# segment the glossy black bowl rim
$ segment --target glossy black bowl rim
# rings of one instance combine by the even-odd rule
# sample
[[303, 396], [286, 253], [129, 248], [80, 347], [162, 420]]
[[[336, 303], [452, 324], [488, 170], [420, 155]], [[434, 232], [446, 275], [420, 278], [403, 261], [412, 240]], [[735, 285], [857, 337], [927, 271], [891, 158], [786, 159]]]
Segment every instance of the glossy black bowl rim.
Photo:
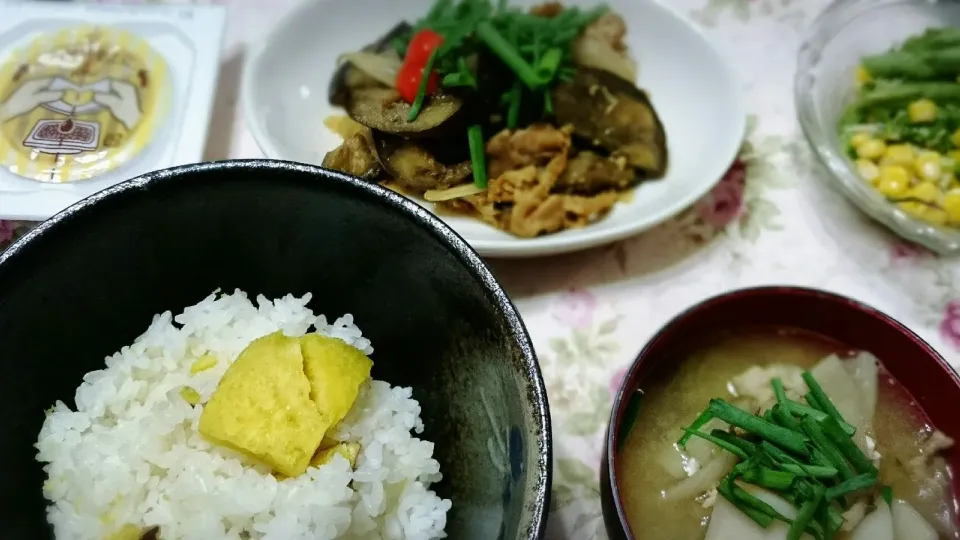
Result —
[[[711, 309], [732, 299], [756, 296], [794, 295], [842, 303], [853, 309], [884, 321], [912, 340], [951, 375], [956, 386], [960, 387], [960, 374], [926, 341], [898, 320], [884, 312], [863, 302], [844, 295], [808, 287], [780, 285], [771, 285], [736, 289], [716, 295], [695, 303], [678, 313], [661, 326], [646, 343], [627, 368], [617, 390], [612, 406], [604, 438], [603, 460], [607, 467], [601, 467], [600, 483], [609, 487], [617, 518], [626, 538], [635, 538], [632, 534], [624, 511], [620, 485], [617, 479], [615, 461], [618, 438], [619, 413], [625, 398], [626, 390], [641, 362], [668, 332], [671, 328], [698, 312]], [[605, 524], [609, 531], [610, 524]]]
[[552, 483], [552, 435], [549, 408], [545, 385], [531, 339], [517, 309], [476, 251], [460, 236], [428, 210], [394, 191], [349, 175], [312, 165], [295, 162], [269, 159], [237, 159], [190, 164], [150, 172], [104, 189], [76, 203], [36, 226], [0, 253], [0, 272], [8, 261], [31, 249], [35, 239], [54, 234], [68, 233], [72, 222], [96, 211], [101, 202], [115, 199], [162, 184], [187, 183], [193, 174], [213, 172], [229, 173], [242, 171], [259, 173], [267, 184], [272, 171], [295, 172], [313, 178], [303, 181], [315, 185], [317, 190], [323, 190], [325, 184], [336, 183], [352, 196], [374, 199], [418, 224], [452, 252], [461, 263], [482, 283], [496, 309], [507, 323], [513, 340], [519, 348], [528, 380], [534, 397], [535, 420], [542, 435], [538, 442], [538, 469], [535, 475], [537, 486], [535, 490], [536, 501], [525, 501], [525, 507], [532, 510], [531, 523], [523, 523], [520, 530], [529, 527], [530, 539], [544, 538]]

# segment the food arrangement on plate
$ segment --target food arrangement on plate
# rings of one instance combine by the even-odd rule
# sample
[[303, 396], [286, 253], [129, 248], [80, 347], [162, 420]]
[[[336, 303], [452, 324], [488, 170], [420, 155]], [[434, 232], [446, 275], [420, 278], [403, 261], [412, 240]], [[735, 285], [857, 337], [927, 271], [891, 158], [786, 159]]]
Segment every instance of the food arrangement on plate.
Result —
[[858, 86], [857, 97], [847, 108], [839, 124], [847, 155], [856, 160], [856, 168], [860, 176], [891, 202], [912, 216], [934, 225], [960, 227], [960, 182], [957, 177], [960, 164], [960, 29], [952, 27], [929, 29], [906, 40], [886, 53], [864, 57], [855, 74]]
[[107, 359], [105, 369], [88, 373], [76, 393], [75, 411], [59, 400], [47, 414], [36, 445], [48, 476], [43, 493], [50, 502], [48, 517], [57, 538], [128, 540], [176, 538], [309, 539], [356, 538], [442, 538], [450, 503], [428, 489], [442, 478], [431, 444], [410, 434], [423, 432], [419, 405], [410, 390], [370, 378], [372, 347], [348, 314], [331, 323], [306, 307], [311, 295], [270, 300], [260, 296], [254, 305], [241, 290], [231, 294], [213, 295], [175, 315], [160, 313], [142, 336]]
[[549, 2], [526, 12], [486, 0], [440, 0], [413, 26], [403, 22], [365, 50], [346, 53], [331, 83], [330, 102], [344, 109], [350, 118], [330, 118], [326, 125], [344, 137], [344, 144], [327, 154], [322, 164], [436, 203], [443, 210], [472, 216], [516, 236], [528, 238], [589, 225], [604, 217], [637, 183], [662, 177], [668, 168], [667, 135], [648, 94], [635, 85], [637, 69], [623, 41], [628, 27], [622, 18], [602, 6], [587, 10]]

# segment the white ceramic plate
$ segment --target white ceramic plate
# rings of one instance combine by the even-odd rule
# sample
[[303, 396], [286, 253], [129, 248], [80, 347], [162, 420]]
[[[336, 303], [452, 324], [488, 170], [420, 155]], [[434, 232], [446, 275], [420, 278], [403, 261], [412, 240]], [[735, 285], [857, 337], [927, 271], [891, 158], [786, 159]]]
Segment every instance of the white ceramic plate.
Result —
[[[745, 112], [739, 85], [727, 59], [691, 21], [653, 0], [608, 0], [604, 2], [627, 20], [629, 49], [639, 65], [638, 85], [648, 91], [665, 127], [669, 151], [669, 171], [664, 179], [640, 184], [630, 202], [620, 203], [606, 218], [590, 226], [532, 239], [516, 238], [471, 218], [444, 215], [443, 219], [483, 255], [518, 257], [568, 252], [606, 243], [639, 233], [679, 213], [708, 192], [732, 162], [744, 136]], [[344, 113], [328, 104], [327, 88], [340, 53], [359, 49], [378, 38], [403, 19], [412, 23], [427, 12], [433, 0], [311, 0], [292, 11], [251, 53], [242, 83], [243, 106], [247, 124], [266, 157], [319, 164], [326, 152], [340, 144], [340, 138], [326, 129], [322, 122], [327, 116]], [[593, 0], [571, 0], [568, 5], [594, 6], [600, 2]], [[513, 0], [510, 4], [520, 6], [540, 3], [528, 0]]]

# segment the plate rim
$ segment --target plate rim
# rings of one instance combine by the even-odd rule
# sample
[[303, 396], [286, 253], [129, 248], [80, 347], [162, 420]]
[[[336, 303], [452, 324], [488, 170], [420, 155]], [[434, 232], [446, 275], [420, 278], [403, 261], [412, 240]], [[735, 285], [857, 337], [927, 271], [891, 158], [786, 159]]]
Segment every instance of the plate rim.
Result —
[[[675, 217], [692, 206], [711, 191], [722, 179], [736, 159], [746, 136], [747, 113], [742, 81], [733, 66], [733, 56], [726, 45], [708, 36], [703, 27], [671, 5], [660, 0], [633, 0], [654, 5], [679, 21], [716, 55], [729, 83], [729, 92], [732, 98], [725, 106], [732, 110], [731, 115], [742, 120], [729, 128], [730, 134], [717, 144], [727, 145], [717, 155], [728, 156], [704, 171], [703, 175], [716, 176], [714, 180], [702, 184], [699, 189], [690, 190], [667, 205], [653, 218], [634, 220], [605, 229], [594, 229], [590, 226], [572, 230], [575, 234], [564, 236], [554, 234], [532, 238], [513, 238], [501, 240], [475, 239], [442, 217], [437, 217], [460, 234], [480, 255], [503, 258], [524, 258], [563, 254], [602, 246], [634, 236], [651, 229]], [[245, 124], [255, 142], [267, 159], [291, 160], [276, 147], [257, 118], [256, 108], [253, 102], [253, 88], [255, 84], [255, 73], [261, 64], [264, 53], [283, 31], [303, 14], [335, 0], [310, 0], [300, 3], [279, 19], [269, 31], [254, 43], [244, 63], [241, 79], [240, 98]], [[410, 199], [422, 206], [422, 200]], [[424, 209], [435, 214], [429, 207]]]

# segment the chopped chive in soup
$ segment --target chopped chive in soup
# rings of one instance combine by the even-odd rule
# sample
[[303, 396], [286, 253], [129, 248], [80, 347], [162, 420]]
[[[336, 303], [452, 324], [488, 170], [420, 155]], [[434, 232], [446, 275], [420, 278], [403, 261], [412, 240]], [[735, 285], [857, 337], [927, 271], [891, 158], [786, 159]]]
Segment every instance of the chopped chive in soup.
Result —
[[908, 395], [869, 353], [852, 353], [814, 336], [769, 327], [710, 337], [702, 346], [660, 365], [668, 366], [640, 380], [645, 403], [617, 455], [617, 474], [627, 520], [637, 540], [937, 540], [958, 538], [948, 466], [940, 453], [953, 442], [930, 425]]
[[[789, 402], [783, 381], [777, 376], [770, 381], [777, 402], [769, 410], [772, 421], [764, 420], [765, 415], [748, 413], [718, 398], [711, 399], [708, 409], [697, 418], [692, 427], [683, 429], [686, 434], [703, 439], [732, 454], [742, 461], [719, 483], [725, 487], [719, 493], [748, 517], [764, 528], [770, 525], [768, 517], [790, 525], [786, 535], [787, 540], [798, 540], [805, 531], [817, 538], [832, 537], [845, 520], [835, 520], [840, 510], [830, 505], [842, 505], [842, 496], [872, 489], [878, 482], [877, 469], [850, 438], [857, 430], [845, 431], [840, 424], [849, 426], [811, 372], [803, 370], [801, 377], [809, 389], [806, 400], [819, 416], [797, 407], [798, 417], [794, 418], [790, 409], [780, 408]], [[742, 488], [738, 483], [744, 483], [768, 490], [800, 507], [798, 517], [790, 519]], [[729, 431], [714, 429], [708, 434], [697, 430], [705, 423], [704, 418], [724, 420], [740, 431]], [[819, 450], [833, 466], [827, 467], [817, 463], [814, 450]], [[818, 467], [819, 475], [805, 473], [812, 467]], [[798, 482], [795, 470], [807, 478]], [[765, 440], [767, 447], [759, 446]]]

